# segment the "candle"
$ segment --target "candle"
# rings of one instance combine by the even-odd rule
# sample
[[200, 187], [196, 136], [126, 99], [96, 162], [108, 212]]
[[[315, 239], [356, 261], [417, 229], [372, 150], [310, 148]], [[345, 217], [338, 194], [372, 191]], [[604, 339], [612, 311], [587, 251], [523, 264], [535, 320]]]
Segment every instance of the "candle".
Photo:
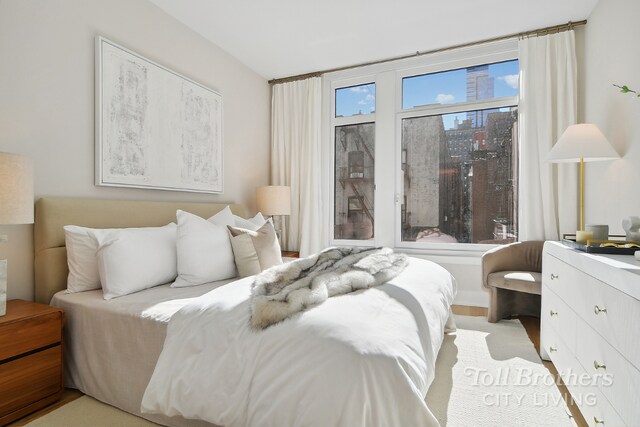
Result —
[[589, 231], [593, 232], [593, 239], [598, 240], [608, 240], [609, 230], [609, 229], [608, 225], [600, 225], [589, 224], [585, 225], [585, 231]]
[[576, 232], [576, 241], [577, 243], [586, 244], [588, 240], [592, 240], [593, 238], [593, 232], [591, 231], [585, 231], [579, 230], [577, 231]]

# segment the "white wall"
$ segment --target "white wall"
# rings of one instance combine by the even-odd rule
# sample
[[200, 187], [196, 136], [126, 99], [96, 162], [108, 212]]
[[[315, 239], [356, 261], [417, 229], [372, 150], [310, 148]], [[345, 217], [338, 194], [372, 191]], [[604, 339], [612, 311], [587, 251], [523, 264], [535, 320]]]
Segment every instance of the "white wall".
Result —
[[640, 53], [638, 44], [640, 40], [640, 0], [599, 0], [591, 15], [585, 28], [583, 54], [580, 65], [583, 78], [579, 87], [579, 121], [589, 123], [595, 123], [602, 131], [623, 158], [615, 161], [587, 163], [585, 167], [585, 217], [586, 223], [609, 224], [611, 232], [622, 233], [621, 220], [629, 215], [640, 215], [640, 98], [619, 92], [612, 84], [625, 84], [636, 90], [640, 90]]
[[[146, 0], [0, 0], [0, 151], [14, 152], [30, 156], [34, 160], [36, 198], [46, 196], [211, 202], [241, 202], [253, 212], [255, 187], [268, 184], [269, 152], [270, 89], [266, 81], [227, 53], [195, 33]], [[224, 147], [225, 159], [224, 195], [212, 195], [151, 190], [94, 187], [94, 39], [97, 33], [222, 93], [224, 100]], [[0, 244], [0, 259], [9, 258], [8, 298], [33, 299], [33, 263], [32, 226], [0, 226], [0, 234], [9, 234], [9, 244]]]

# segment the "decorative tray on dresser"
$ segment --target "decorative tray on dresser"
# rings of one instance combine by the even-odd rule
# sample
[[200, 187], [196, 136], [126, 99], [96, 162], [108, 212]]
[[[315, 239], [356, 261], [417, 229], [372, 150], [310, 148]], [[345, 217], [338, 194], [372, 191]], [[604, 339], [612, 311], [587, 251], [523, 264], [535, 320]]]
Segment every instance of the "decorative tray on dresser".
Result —
[[9, 300], [7, 304], [7, 311], [5, 316], [0, 317], [0, 427], [59, 400], [63, 393], [63, 373], [62, 334], [64, 315], [62, 309], [21, 300]]
[[640, 262], [628, 255], [589, 254], [565, 246], [558, 242], [546, 242], [543, 253], [541, 335], [541, 357], [553, 362], [588, 424], [597, 427], [608, 426], [637, 426], [640, 419], [640, 407], [637, 396], [640, 391]]

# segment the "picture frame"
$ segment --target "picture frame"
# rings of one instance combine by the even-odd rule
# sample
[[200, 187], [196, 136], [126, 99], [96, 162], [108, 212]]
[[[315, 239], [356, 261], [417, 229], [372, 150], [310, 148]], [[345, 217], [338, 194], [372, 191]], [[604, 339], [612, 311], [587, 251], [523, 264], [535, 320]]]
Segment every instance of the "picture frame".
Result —
[[221, 194], [223, 190], [223, 99], [220, 93], [117, 44], [101, 36], [96, 36], [96, 89], [95, 164], [95, 185], [100, 186], [125, 187]]

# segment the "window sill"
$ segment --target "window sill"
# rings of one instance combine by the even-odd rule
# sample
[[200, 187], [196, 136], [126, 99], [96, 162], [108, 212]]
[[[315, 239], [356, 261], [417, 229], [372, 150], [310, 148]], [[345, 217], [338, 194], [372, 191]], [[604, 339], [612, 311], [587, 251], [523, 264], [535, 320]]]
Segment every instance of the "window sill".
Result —
[[437, 263], [475, 265], [480, 265], [482, 254], [498, 245], [474, 245], [473, 249], [469, 249], [419, 248], [396, 247], [393, 249], [397, 252], [420, 258], [428, 259]]
[[[439, 263], [474, 265], [479, 265], [482, 255], [489, 250], [502, 245], [488, 244], [452, 244], [430, 244], [429, 247], [414, 245], [397, 245], [393, 247], [394, 251], [416, 257], [430, 260]], [[329, 246], [344, 246], [373, 247], [375, 245], [373, 240], [332, 240]]]

